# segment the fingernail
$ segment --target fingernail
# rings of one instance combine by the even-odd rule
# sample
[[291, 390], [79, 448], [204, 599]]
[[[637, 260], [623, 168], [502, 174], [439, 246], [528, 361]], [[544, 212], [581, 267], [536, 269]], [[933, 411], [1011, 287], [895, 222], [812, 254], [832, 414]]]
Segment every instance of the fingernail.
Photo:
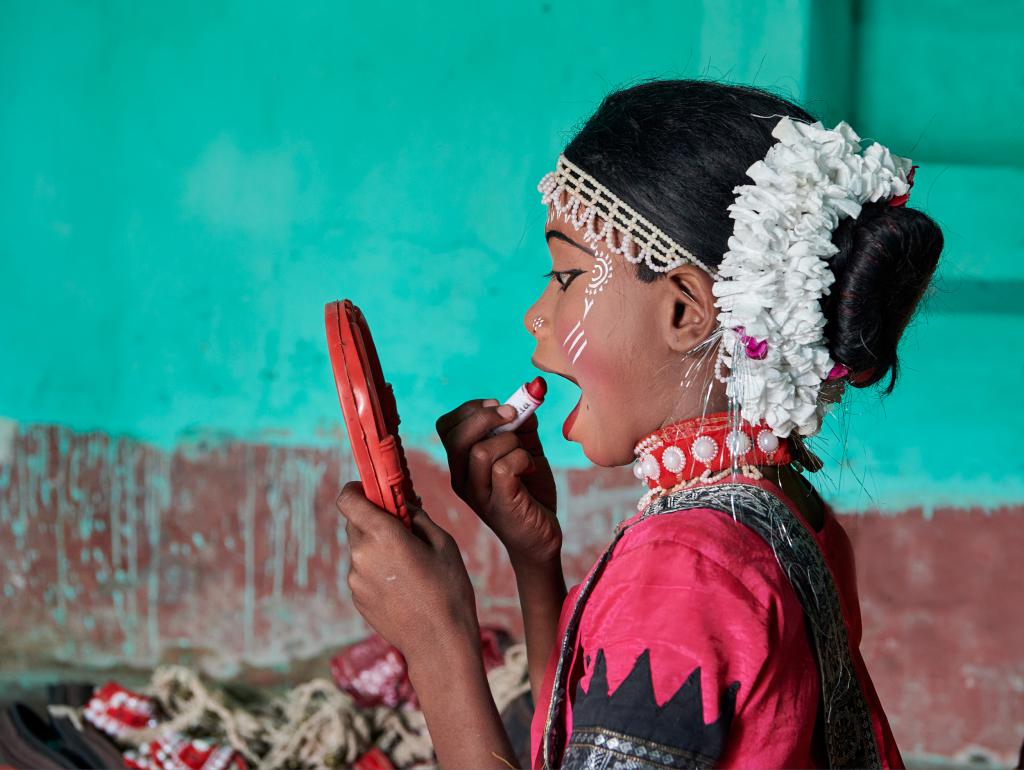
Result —
[[491, 407], [499, 405], [499, 401], [495, 399], [486, 399], [482, 401], [482, 406], [487, 407]]
[[508, 404], [504, 404], [498, 407], [497, 412], [502, 416], [506, 418], [511, 418], [515, 416], [516, 412], [515, 408]]

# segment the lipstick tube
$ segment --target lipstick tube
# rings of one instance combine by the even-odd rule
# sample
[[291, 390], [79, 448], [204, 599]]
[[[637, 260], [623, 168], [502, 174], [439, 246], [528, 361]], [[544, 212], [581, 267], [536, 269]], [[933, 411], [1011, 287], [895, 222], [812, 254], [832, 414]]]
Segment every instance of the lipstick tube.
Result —
[[538, 376], [531, 381], [520, 386], [504, 403], [513, 406], [516, 410], [516, 416], [511, 422], [501, 425], [489, 431], [488, 435], [493, 436], [503, 432], [515, 430], [543, 403], [547, 388], [546, 383], [543, 378]]

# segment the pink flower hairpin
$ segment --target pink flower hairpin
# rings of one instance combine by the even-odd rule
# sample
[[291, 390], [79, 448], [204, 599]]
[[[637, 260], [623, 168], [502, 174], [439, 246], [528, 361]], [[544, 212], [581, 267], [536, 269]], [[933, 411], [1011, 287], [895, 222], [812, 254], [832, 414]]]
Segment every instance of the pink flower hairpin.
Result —
[[906, 193], [899, 196], [895, 196], [889, 200], [889, 206], [895, 207], [898, 206], [904, 206], [910, 198], [910, 191], [913, 185], [915, 170], [919, 167], [915, 163], [907, 174], [908, 189]]
[[768, 346], [767, 340], [759, 340], [745, 333], [745, 328], [741, 326], [734, 330], [740, 335], [740, 339], [746, 350], [747, 357], [754, 360], [762, 360], [767, 356]]
[[830, 371], [827, 377], [827, 381], [832, 381], [846, 377], [849, 373], [849, 369], [844, 364], [836, 363]]

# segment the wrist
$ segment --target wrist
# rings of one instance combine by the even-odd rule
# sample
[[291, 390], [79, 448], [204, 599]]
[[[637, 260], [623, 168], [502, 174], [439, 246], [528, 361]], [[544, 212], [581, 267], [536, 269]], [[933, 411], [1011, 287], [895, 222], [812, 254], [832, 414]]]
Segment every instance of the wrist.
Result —
[[528, 568], [535, 568], [548, 566], [561, 562], [562, 534], [560, 530], [548, 536], [542, 543], [532, 543], [525, 546], [513, 543], [504, 543], [507, 552], [511, 563], [514, 568], [518, 565]]
[[453, 768], [499, 768], [512, 767], [513, 751], [489, 686], [477, 635], [472, 641], [462, 635], [436, 643], [432, 654], [407, 661], [410, 682], [415, 690], [437, 760], [438, 767]]
[[453, 683], [462, 682], [474, 678], [478, 675], [486, 679], [478, 628], [474, 635], [463, 631], [455, 632], [443, 639], [433, 638], [429, 648], [406, 656], [407, 669], [410, 682], [420, 698], [424, 695], [438, 690], [450, 692]]
[[561, 572], [562, 568], [561, 557], [561, 540], [543, 549], [535, 549], [528, 551], [519, 551], [511, 549], [507, 549], [512, 568], [518, 579], [523, 575], [541, 573]]

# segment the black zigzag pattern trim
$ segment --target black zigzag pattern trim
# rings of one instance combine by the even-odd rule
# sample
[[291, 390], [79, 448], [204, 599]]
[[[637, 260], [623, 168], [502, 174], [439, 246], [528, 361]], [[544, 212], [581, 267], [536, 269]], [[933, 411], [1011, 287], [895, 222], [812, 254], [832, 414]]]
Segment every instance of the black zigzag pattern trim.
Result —
[[721, 694], [718, 720], [705, 724], [701, 682], [701, 669], [697, 667], [669, 700], [658, 707], [654, 693], [649, 650], [643, 650], [628, 675], [613, 693], [609, 692], [605, 654], [599, 649], [589, 689], [585, 692], [579, 684], [573, 706], [573, 728], [562, 765], [566, 769], [588, 768], [604, 770], [634, 768], [709, 768], [723, 752], [728, 730], [734, 714], [739, 681], [733, 683]]

